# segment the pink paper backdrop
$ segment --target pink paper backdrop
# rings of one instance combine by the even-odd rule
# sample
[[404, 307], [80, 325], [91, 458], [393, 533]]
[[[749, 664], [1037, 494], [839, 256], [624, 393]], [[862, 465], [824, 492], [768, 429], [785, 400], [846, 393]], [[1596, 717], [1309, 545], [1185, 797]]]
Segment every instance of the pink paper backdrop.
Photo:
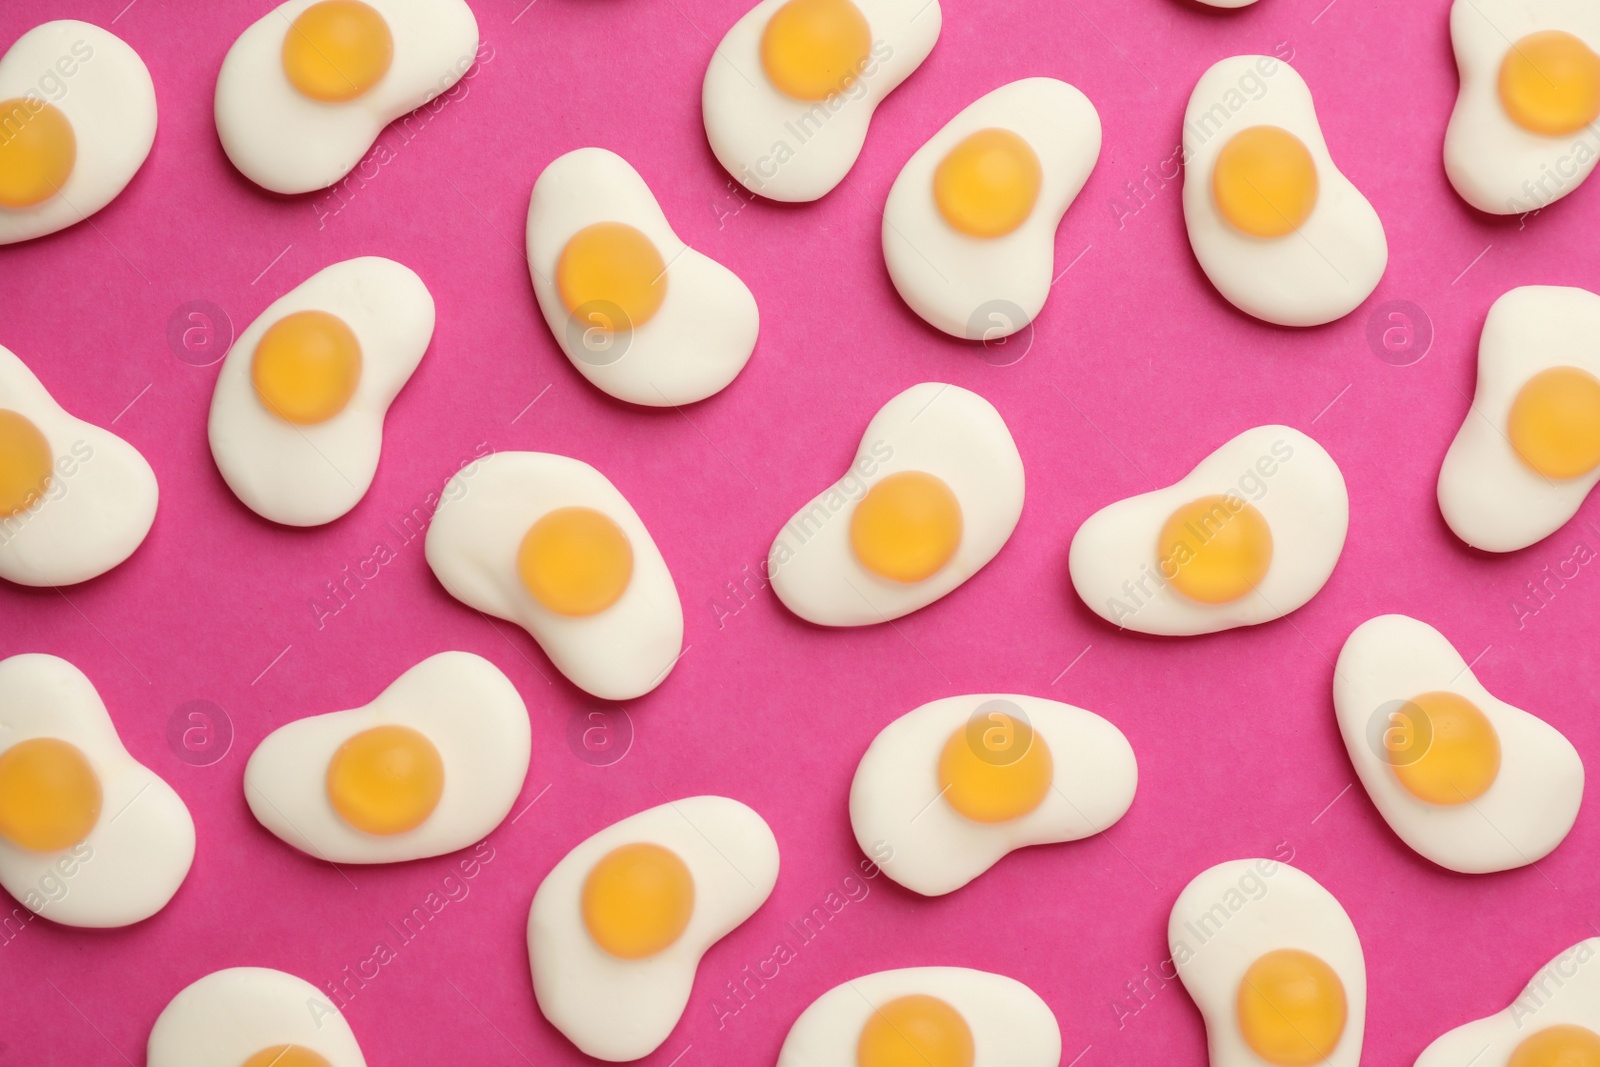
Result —
[[[424, 655], [455, 647], [486, 655], [515, 680], [531, 708], [536, 745], [518, 819], [492, 834], [493, 861], [347, 1005], [370, 1063], [583, 1063], [535, 1009], [523, 940], [527, 906], [545, 871], [590, 832], [664, 799], [711, 791], [749, 802], [775, 829], [784, 868], [767, 906], [705, 956], [686, 1017], [650, 1064], [769, 1064], [803, 1006], [841, 980], [886, 967], [956, 963], [1010, 974], [1037, 989], [1059, 1016], [1069, 1064], [1203, 1063], [1204, 1024], [1180, 986], [1143, 977], [1164, 959], [1167, 909], [1188, 879], [1213, 862], [1288, 853], [1340, 898], [1361, 932], [1370, 976], [1368, 1063], [1407, 1064], [1440, 1032], [1505, 1006], [1539, 965], [1595, 930], [1599, 820], [1590, 801], [1567, 843], [1535, 869], [1471, 879], [1433, 868], [1394, 838], [1357, 785], [1332, 720], [1331, 664], [1349, 630], [1375, 613], [1404, 611], [1440, 626], [1498, 695], [1546, 716], [1594, 760], [1598, 573], [1584, 569], [1532, 616], [1510, 606], [1542, 569], [1600, 541], [1594, 501], [1549, 541], [1508, 557], [1474, 554], [1451, 537], [1434, 505], [1435, 474], [1472, 393], [1476, 339], [1492, 299], [1519, 283], [1597, 286], [1600, 189], [1585, 189], [1527, 225], [1475, 215], [1450, 191], [1439, 157], [1456, 83], [1444, 1], [1272, 0], [1229, 14], [1170, 0], [945, 0], [945, 31], [930, 61], [880, 108], [860, 162], [841, 188], [813, 206], [747, 205], [715, 163], [702, 134], [698, 91], [714, 43], [745, 8], [736, 0], [473, 0], [487, 49], [467, 88], [409, 140], [397, 131], [343, 198], [266, 196], [230, 169], [212, 128], [211, 89], [226, 48], [267, 2], [54, 0], [0, 10], [0, 42], [49, 17], [110, 23], [150, 64], [162, 112], [154, 153], [124, 194], [90, 224], [1, 252], [3, 337], [69, 410], [126, 436], [161, 478], [162, 506], [147, 544], [110, 576], [61, 592], [0, 587], [0, 654], [51, 651], [82, 666], [103, 694], [128, 748], [181, 792], [199, 825], [195, 869], [168, 909], [135, 928], [97, 934], [32, 921], [0, 942], [0, 1063], [141, 1064], [151, 1023], [173, 993], [210, 970], [244, 963], [282, 968], [320, 984], [339, 981], [455, 868], [456, 858], [339, 872], [284, 846], [252, 821], [241, 794], [242, 766], [260, 737], [291, 718], [362, 704]], [[568, 740], [595, 704], [561, 680], [528, 637], [451, 601], [395, 525], [478, 448], [555, 450], [595, 463], [635, 503], [673, 569], [686, 609], [688, 652], [664, 686], [626, 708], [634, 736], [624, 759], [599, 767]], [[845, 800], [856, 759], [886, 721], [934, 697], [992, 690], [1033, 692], [1095, 709], [1125, 730], [1140, 757], [1141, 789], [1129, 815], [1101, 839], [1016, 853], [957, 895], [924, 901], [878, 878], [733, 1015], [718, 1018], [717, 997], [858, 866]], [[376, 484], [351, 515], [318, 531], [275, 529], [232, 498], [209, 460], [204, 422], [216, 369], [188, 365], [168, 347], [168, 321], [187, 301], [213, 301], [240, 331], [275, 297], [330, 261], [381, 253], [416, 268], [439, 304], [431, 353], [392, 409]], [[743, 603], [729, 594], [795, 507], [843, 470], [871, 413], [901, 388], [925, 379], [955, 382], [991, 398], [1016, 434], [1030, 481], [1017, 534], [993, 564], [952, 597], [891, 627], [832, 633], [800, 623], [753, 581]], [[1066, 575], [1066, 546], [1080, 521], [1107, 502], [1174, 480], [1236, 431], [1270, 421], [1301, 427], [1330, 449], [1348, 478], [1353, 516], [1346, 554], [1324, 592], [1289, 620], [1201, 639], [1166, 641], [1116, 633], [1076, 601]], [[901, 163], [950, 116], [979, 94], [1022, 75], [1054, 75], [1080, 86], [1101, 110], [1106, 142], [1097, 169], [1056, 239], [1061, 278], [1022, 360], [1003, 367], [927, 328], [898, 301], [881, 264], [878, 210]], [[1271, 328], [1237, 313], [1210, 288], [1186, 245], [1178, 184], [1149, 180], [1142, 205], [1121, 198], [1172, 154], [1189, 88], [1218, 57], [1289, 50], [1313, 90], [1334, 157], [1385, 219], [1392, 263], [1374, 299], [1343, 321], [1304, 333]], [[569, 368], [538, 317], [520, 250], [527, 197], [536, 173], [560, 152], [592, 143], [621, 151], [647, 179], [683, 238], [740, 273], [761, 302], [763, 335], [748, 369], [725, 393], [682, 412], [636, 410], [607, 399]], [[1419, 304], [1436, 334], [1420, 362], [1394, 367], [1368, 347], [1368, 318], [1388, 299]], [[235, 737], [219, 762], [194, 767], [168, 747], [168, 718], [194, 699], [224, 708]], [[312, 602], [381, 544], [396, 556], [320, 626]]]

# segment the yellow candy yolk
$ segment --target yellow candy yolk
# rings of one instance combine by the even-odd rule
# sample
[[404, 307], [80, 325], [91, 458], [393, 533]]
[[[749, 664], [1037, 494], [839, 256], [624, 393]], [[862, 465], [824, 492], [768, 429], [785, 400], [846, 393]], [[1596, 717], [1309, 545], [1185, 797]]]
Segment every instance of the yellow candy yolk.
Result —
[[1243, 130], [1221, 148], [1212, 175], [1213, 196], [1223, 219], [1244, 234], [1264, 238], [1280, 238], [1297, 230], [1311, 214], [1318, 198], [1319, 182], [1314, 161], [1304, 143], [1292, 133], [1276, 126], [1257, 126]]
[[345, 408], [359, 384], [362, 368], [361, 346], [345, 321], [324, 311], [301, 311], [285, 316], [266, 330], [253, 352], [252, 380], [256, 393], [266, 407], [281, 418], [294, 424], [311, 425], [329, 420]]
[[952, 558], [960, 544], [963, 527], [962, 511], [955, 495], [941, 479], [923, 472], [901, 472], [889, 475], [876, 483], [856, 506], [851, 516], [850, 543], [857, 560], [869, 571], [883, 578], [905, 583], [919, 582], [938, 572]]
[[302, 1046], [294, 1045], [278, 1045], [264, 1048], [249, 1057], [241, 1067], [331, 1067], [330, 1062], [318, 1053]]
[[895, 999], [875, 1009], [862, 1028], [857, 1044], [856, 1067], [971, 1067], [975, 1060], [975, 1047], [970, 1027], [958, 1011], [944, 1000], [926, 994], [912, 994]]
[[1536, 1032], [1520, 1042], [1506, 1062], [1506, 1067], [1600, 1067], [1600, 1035], [1584, 1027], [1571, 1024], [1558, 1024]]
[[953, 733], [946, 742], [938, 766], [938, 779], [943, 797], [960, 814], [975, 822], [996, 823], [1018, 818], [1035, 810], [1047, 796], [1053, 782], [1053, 760], [1048, 747], [1027, 722], [993, 711], [985, 721], [967, 724]]
[[1042, 181], [1042, 167], [1036, 154], [1027, 141], [1009, 130], [990, 128], [977, 131], [961, 141], [938, 163], [933, 180], [935, 203], [946, 222], [962, 234], [982, 238], [995, 238], [1012, 232], [1026, 220], [1035, 205]]
[[374, 835], [390, 835], [408, 831], [422, 824], [437, 807], [444, 787], [444, 765], [437, 749], [422, 733], [405, 726], [387, 725], [364, 730], [345, 741], [334, 754], [327, 769], [326, 786], [329, 800], [341, 819], [355, 829]]
[[595, 942], [610, 955], [623, 959], [641, 959], [655, 955], [675, 942], [687, 927], [694, 908], [695, 890], [692, 875], [681, 858], [669, 849], [650, 843], [635, 843], [619, 847], [598, 861], [586, 879], [581, 893], [581, 910], [585, 925]]
[[622, 222], [601, 222], [586, 227], [575, 234], [564, 247], [556, 267], [556, 285], [569, 314], [586, 316], [586, 325], [610, 332], [639, 328], [659, 311], [667, 291], [666, 265], [659, 251], [644, 233]]
[[1431, 692], [1413, 698], [1409, 703], [1428, 728], [1429, 741], [1422, 755], [1411, 762], [1395, 762], [1393, 769], [1402, 786], [1421, 801], [1438, 805], [1459, 805], [1476, 799], [1489, 789], [1497, 776], [1501, 763], [1501, 747], [1493, 726], [1481, 710], [1465, 698], [1450, 692]]
[[1336, 973], [1321, 958], [1296, 948], [1268, 952], [1251, 964], [1239, 986], [1236, 1006], [1239, 1029], [1245, 1041], [1258, 1057], [1277, 1067], [1307, 1067], [1324, 1062], [1337, 1046], [1347, 1020], [1347, 1003], [1343, 985]]
[[770, 17], [759, 44], [763, 68], [774, 86], [789, 97], [805, 101], [820, 101], [849, 87], [866, 66], [872, 46], [870, 27], [864, 15], [850, 0], [789, 0]]
[[51, 104], [34, 99], [12, 98], [0, 102], [0, 208], [27, 208], [42, 202], [57, 194], [69, 178], [76, 161], [76, 142], [73, 128], [64, 113]]
[[1161, 574], [1184, 596], [1203, 603], [1220, 604], [1236, 600], [1252, 591], [1264, 578], [1271, 564], [1273, 544], [1270, 528], [1258, 509], [1236, 497], [1213, 495], [1193, 500], [1174, 511], [1161, 530], [1158, 543], [1158, 558]]
[[564, 616], [587, 616], [599, 613], [614, 604], [628, 587], [633, 571], [633, 553], [627, 536], [609, 516], [588, 507], [566, 507], [549, 512], [528, 529], [519, 547], [517, 565], [520, 578], [531, 596], [548, 610]]
[[1516, 452], [1530, 468], [1550, 479], [1567, 479], [1587, 474], [1600, 464], [1600, 379], [1576, 367], [1558, 367], [1545, 370], [1531, 377], [1514, 400], [1508, 422], [1508, 436]]
[[1535, 33], [1518, 40], [1506, 54], [1499, 71], [1498, 90], [1504, 110], [1516, 124], [1538, 135], [1561, 136], [1579, 132], [1600, 116], [1600, 57], [1575, 35], [1553, 29]]
[[101, 783], [82, 751], [68, 742], [52, 738], [35, 738], [21, 741], [0, 753], [0, 835], [17, 847], [37, 852], [58, 852], [84, 840], [100, 818], [103, 797]]
[[388, 72], [393, 58], [393, 39], [387, 23], [375, 9], [359, 0], [324, 0], [306, 9], [293, 21], [284, 38], [281, 59], [286, 76], [295, 89], [312, 100], [331, 103], [350, 101], [370, 91]]
[[48, 488], [52, 475], [52, 455], [48, 441], [34, 423], [17, 412], [0, 409], [0, 518], [8, 518], [29, 509], [40, 499]]

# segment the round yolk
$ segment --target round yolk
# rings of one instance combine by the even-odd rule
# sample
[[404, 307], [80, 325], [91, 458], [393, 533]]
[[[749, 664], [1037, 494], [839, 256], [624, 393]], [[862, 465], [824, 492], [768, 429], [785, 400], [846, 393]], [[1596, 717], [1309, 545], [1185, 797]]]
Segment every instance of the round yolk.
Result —
[[[562, 300], [570, 315], [588, 314], [588, 324], [609, 333], [637, 328], [649, 321], [659, 310], [665, 298], [667, 286], [666, 265], [658, 249], [643, 232], [622, 222], [599, 222], [576, 232], [563, 249], [556, 267], [556, 283]], [[613, 313], [586, 306], [596, 304], [611, 305]], [[619, 314], [621, 321], [611, 321]]]
[[294, 20], [284, 38], [281, 61], [289, 82], [304, 96], [320, 102], [337, 103], [356, 99], [371, 90], [389, 70], [393, 56], [393, 37], [383, 17], [369, 5], [358, 0], [324, 0], [306, 9]]
[[1347, 1019], [1347, 1001], [1342, 983], [1331, 967], [1319, 957], [1295, 948], [1270, 951], [1253, 962], [1239, 985], [1236, 1008], [1240, 1033], [1258, 1057], [1278, 1067], [1306, 1067], [1324, 1062], [1337, 1046]]
[[850, 0], [790, 0], [773, 14], [764, 29], [759, 50], [765, 73], [777, 89], [796, 100], [819, 101], [848, 88], [867, 64], [872, 46], [870, 27], [864, 15]]
[[258, 396], [268, 409], [291, 424], [310, 425], [327, 421], [345, 408], [358, 386], [362, 369], [361, 345], [345, 321], [324, 311], [301, 311], [285, 316], [266, 330], [253, 353], [252, 380]]
[[444, 765], [437, 749], [422, 733], [405, 726], [389, 725], [370, 728], [351, 737], [340, 746], [329, 762], [326, 784], [329, 799], [341, 819], [355, 829], [374, 835], [390, 835], [410, 831], [423, 823], [437, 807], [444, 787]]
[[536, 601], [552, 612], [566, 616], [590, 616], [613, 606], [628, 587], [633, 571], [633, 553], [627, 536], [609, 516], [588, 507], [566, 507], [549, 512], [528, 529], [519, 547], [517, 565], [524, 586]]
[[1242, 131], [1221, 148], [1212, 175], [1213, 194], [1218, 208], [1225, 220], [1244, 234], [1262, 238], [1280, 238], [1296, 231], [1310, 215], [1318, 199], [1319, 183], [1315, 163], [1303, 142], [1291, 133], [1276, 126], [1256, 126]]
[[975, 1047], [970, 1027], [960, 1013], [944, 1000], [926, 994], [912, 994], [895, 999], [877, 1008], [863, 1026], [857, 1044], [856, 1067], [970, 1067], [975, 1061]]
[[34, 423], [17, 412], [0, 409], [0, 518], [11, 517], [34, 506], [48, 488], [52, 475], [52, 455], [48, 441]]
[[668, 849], [652, 843], [637, 843], [620, 846], [601, 859], [590, 872], [581, 891], [581, 908], [584, 924], [597, 944], [614, 957], [632, 960], [655, 955], [677, 941], [688, 924], [694, 908], [695, 892], [693, 877], [681, 857]]
[[1189, 502], [1174, 511], [1161, 530], [1158, 546], [1160, 572], [1182, 594], [1195, 601], [1213, 604], [1229, 603], [1251, 592], [1264, 579], [1272, 560], [1273, 542], [1270, 528], [1258, 509], [1239, 499], [1214, 494]]
[[1520, 1042], [1506, 1062], [1507, 1067], [1600, 1067], [1600, 1035], [1584, 1027], [1571, 1024], [1558, 1024], [1536, 1032]]
[[1576, 367], [1555, 367], [1540, 372], [1528, 380], [1514, 400], [1509, 417], [1508, 436], [1516, 452], [1530, 468], [1550, 479], [1567, 479], [1587, 474], [1600, 465], [1600, 379]]
[[951, 489], [940, 479], [924, 472], [902, 472], [889, 475], [874, 485], [852, 511], [850, 537], [852, 550], [863, 567], [880, 577], [904, 583], [920, 582], [938, 572], [954, 555], [961, 542], [963, 519], [960, 505]]
[[1516, 124], [1538, 135], [1561, 136], [1578, 132], [1600, 117], [1600, 57], [1576, 36], [1561, 30], [1536, 32], [1517, 41], [1506, 54], [1499, 71], [1498, 88], [1503, 108]]
[[34, 738], [19, 742], [0, 754], [0, 836], [18, 847], [37, 852], [58, 852], [84, 841], [99, 819], [103, 800], [101, 783], [81, 750], [67, 742], [52, 738]]
[[49, 103], [21, 98], [0, 101], [0, 208], [27, 208], [42, 202], [57, 194], [70, 176], [76, 160], [76, 143], [73, 128], [64, 113]]
[[1486, 792], [1496, 779], [1501, 763], [1501, 747], [1493, 726], [1481, 710], [1468, 700], [1454, 693], [1432, 692], [1415, 697], [1409, 702], [1427, 722], [1431, 739], [1423, 755], [1411, 762], [1394, 764], [1393, 769], [1403, 788], [1424, 802], [1437, 805], [1458, 805], [1474, 800]]
[[1009, 130], [990, 128], [977, 131], [957, 144], [939, 163], [933, 178], [934, 197], [942, 217], [956, 230], [972, 237], [995, 238], [1012, 232], [1027, 219], [1037, 199], [1042, 181], [1042, 167], [1036, 154], [1027, 141]]
[[1053, 760], [1047, 745], [1027, 723], [995, 711], [987, 721], [963, 726], [952, 734], [944, 746], [938, 766], [938, 779], [943, 797], [958, 813], [975, 822], [996, 823], [1018, 818], [1035, 810], [1048, 794], [1053, 782]]
[[317, 1052], [299, 1045], [278, 1045], [264, 1048], [249, 1057], [241, 1067], [331, 1067], [331, 1063]]

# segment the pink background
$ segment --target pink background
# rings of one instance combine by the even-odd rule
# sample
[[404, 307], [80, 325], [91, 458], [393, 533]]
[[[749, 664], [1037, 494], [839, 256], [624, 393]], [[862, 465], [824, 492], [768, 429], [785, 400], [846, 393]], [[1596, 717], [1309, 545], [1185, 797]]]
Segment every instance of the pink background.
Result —
[[[1600, 750], [1594, 620], [1600, 576], [1586, 568], [1529, 618], [1510, 606], [1542, 569], [1600, 541], [1594, 501], [1549, 541], [1508, 557], [1478, 555], [1451, 537], [1433, 502], [1436, 471], [1472, 393], [1476, 339], [1492, 299], [1519, 283], [1596, 285], [1600, 189], [1586, 188], [1527, 225], [1476, 215], [1447, 186], [1439, 146], [1457, 86], [1443, 1], [1271, 0], [1228, 14], [1173, 0], [945, 0], [945, 31], [930, 61], [880, 108], [860, 162], [839, 190], [813, 206], [742, 205], [705, 145], [698, 92], [713, 45], [746, 7], [741, 0], [537, 0], [474, 0], [489, 59], [413, 140], [387, 130], [385, 161], [340, 201], [267, 196], [231, 170], [211, 124], [212, 84], [227, 46], [268, 4], [54, 0], [0, 11], [0, 42], [49, 17], [110, 23], [150, 64], [162, 112], [154, 153], [122, 197], [84, 226], [0, 252], [7, 306], [0, 342], [18, 352], [69, 411], [119, 432], [146, 454], [161, 480], [162, 506], [146, 545], [110, 576], [62, 592], [0, 587], [0, 654], [51, 651], [81, 666], [100, 689], [131, 753], [171, 781], [194, 813], [200, 844], [191, 876], [166, 911], [132, 929], [90, 933], [35, 920], [0, 943], [0, 1063], [139, 1064], [154, 1017], [183, 985], [221, 966], [272, 965], [323, 985], [353, 967], [457, 865], [456, 857], [340, 872], [286, 847], [252, 821], [241, 794], [242, 766], [259, 738], [291, 718], [363, 704], [421, 657], [454, 647], [488, 656], [528, 699], [536, 745], [518, 819], [492, 834], [493, 862], [349, 1002], [347, 1015], [371, 1063], [584, 1061], [536, 1011], [522, 938], [536, 884], [566, 850], [604, 825], [671, 797], [722, 792], [761, 811], [779, 837], [784, 869], [767, 906], [705, 956], [686, 1017], [650, 1064], [769, 1064], [796, 1014], [828, 987], [878, 968], [955, 963], [1010, 974], [1037, 989], [1059, 1016], [1068, 1064], [1203, 1063], [1204, 1024], [1179, 984], [1127, 989], [1164, 958], [1167, 911], [1186, 881], [1213, 862], [1287, 852], [1343, 901], [1363, 938], [1370, 977], [1368, 1063], [1407, 1064], [1442, 1031], [1506, 1006], [1538, 966], [1595, 930], [1599, 821], [1591, 798], [1568, 841], [1537, 868], [1473, 879], [1438, 870], [1398, 842], [1354, 781], [1330, 708], [1331, 661], [1352, 628], [1376, 613], [1403, 611], [1440, 626], [1495, 693], [1555, 723], [1592, 762]], [[420, 505], [480, 444], [566, 453], [598, 465], [637, 507], [671, 566], [686, 607], [688, 653], [658, 691], [626, 707], [637, 736], [620, 763], [593, 767], [568, 746], [569, 725], [595, 706], [559, 677], [526, 634], [456, 604], [387, 524]], [[952, 897], [924, 901], [879, 878], [720, 1029], [713, 999], [859, 864], [845, 805], [855, 760], [885, 722], [926, 701], [955, 693], [1012, 690], [1059, 698], [1103, 713], [1131, 737], [1142, 783], [1130, 814], [1101, 839], [1017, 853]], [[365, 253], [392, 256], [419, 271], [439, 305], [431, 353], [392, 409], [377, 482], [352, 515], [316, 531], [274, 528], [232, 498], [209, 459], [204, 422], [216, 368], [188, 366], [167, 347], [168, 318], [186, 301], [215, 301], [240, 331], [274, 298], [329, 262]], [[1015, 433], [1030, 479], [1021, 526], [997, 560], [955, 595], [891, 627], [831, 633], [796, 621], [763, 589], [742, 606], [726, 594], [798, 505], [844, 470], [873, 411], [920, 380], [954, 381], [992, 399]], [[1271, 328], [1232, 310], [1205, 281], [1185, 241], [1177, 182], [1116, 209], [1125, 186], [1172, 155], [1191, 85], [1219, 57], [1284, 49], [1312, 87], [1335, 159], [1385, 219], [1392, 261], [1374, 299], [1343, 321], [1304, 333]], [[1066, 577], [1067, 544], [1080, 521], [1107, 502], [1171, 482], [1239, 430], [1274, 421], [1305, 429], [1330, 449], [1349, 481], [1353, 515], [1346, 553], [1323, 593], [1287, 621], [1190, 641], [1120, 635], [1077, 601]], [[1059, 281], [1022, 361], [999, 367], [926, 327], [897, 300], [881, 263], [878, 210], [901, 163], [950, 116], [981, 93], [1022, 75], [1054, 75], [1080, 86], [1100, 109], [1106, 140], [1097, 169], [1057, 235]], [[533, 178], [556, 154], [592, 143], [619, 150], [641, 171], [682, 237], [742, 275], [763, 309], [763, 335], [749, 367], [725, 393], [682, 412], [635, 410], [601, 395], [569, 367], [538, 317], [520, 247]], [[1425, 359], [1401, 368], [1377, 359], [1365, 336], [1373, 307], [1394, 298], [1424, 307], [1437, 333]], [[185, 765], [165, 740], [173, 709], [198, 698], [225, 708], [237, 736], [214, 766]], [[319, 629], [310, 602], [382, 541], [397, 557]]]

